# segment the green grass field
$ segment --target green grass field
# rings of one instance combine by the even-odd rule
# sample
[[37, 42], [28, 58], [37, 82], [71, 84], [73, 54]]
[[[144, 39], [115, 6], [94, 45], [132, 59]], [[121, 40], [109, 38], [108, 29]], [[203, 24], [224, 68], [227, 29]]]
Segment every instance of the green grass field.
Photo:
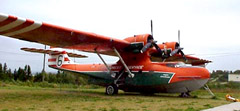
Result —
[[179, 98], [178, 95], [180, 94], [157, 94], [149, 96], [131, 93], [125, 93], [120, 91], [120, 95], [110, 96], [104, 94], [105, 89], [103, 88], [94, 89], [80, 88], [71, 89], [65, 88], [60, 89], [58, 88], [49, 88], [31, 87], [25, 86], [8, 85], [4, 86], [0, 86], [0, 111], [47, 111], [193, 111], [197, 110], [206, 109], [217, 106], [230, 103], [231, 102], [226, 101], [224, 96], [228, 93], [233, 95], [234, 97], [239, 98], [239, 90], [214, 90], [215, 94], [217, 95], [217, 99], [211, 99], [211, 96], [204, 90], [200, 90], [190, 93], [196, 97], [188, 98]]

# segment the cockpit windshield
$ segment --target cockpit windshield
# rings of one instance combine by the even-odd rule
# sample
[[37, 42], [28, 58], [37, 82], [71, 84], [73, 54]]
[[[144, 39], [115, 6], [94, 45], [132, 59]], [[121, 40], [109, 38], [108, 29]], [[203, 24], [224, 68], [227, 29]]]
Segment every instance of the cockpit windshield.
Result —
[[185, 67], [186, 65], [186, 64], [182, 62], [179, 62], [175, 63], [167, 63], [166, 66], [171, 67], [177, 68], [178, 67]]

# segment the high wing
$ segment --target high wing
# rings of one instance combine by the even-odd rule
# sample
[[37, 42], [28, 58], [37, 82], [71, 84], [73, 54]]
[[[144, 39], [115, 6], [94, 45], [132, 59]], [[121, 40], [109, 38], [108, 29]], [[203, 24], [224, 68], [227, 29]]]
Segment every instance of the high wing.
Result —
[[[68, 28], [63, 27], [46, 23], [42, 22], [39, 22], [14, 16], [3, 14], [0, 13], [0, 35], [7, 36], [9, 37], [27, 41], [40, 43], [43, 44], [51, 46], [63, 48], [74, 49], [87, 52], [91, 52], [95, 53], [97, 51], [102, 54], [114, 56], [116, 56], [116, 54], [113, 49], [113, 47], [116, 48], [119, 52], [123, 52], [127, 49], [133, 50], [132, 48], [128, 48], [134, 46], [131, 42], [124, 40], [117, 39], [100, 35], [93, 33], [85, 32]], [[198, 65], [211, 62], [206, 60], [201, 59], [190, 56], [185, 56], [188, 60], [187, 62], [183, 60], [181, 56], [179, 55], [178, 55], [170, 57], [165, 60], [168, 61], [183, 61], [186, 63], [192, 64], [194, 65]], [[160, 57], [156, 56], [152, 56], [152, 60], [155, 61], [161, 62], [163, 61]], [[39, 51], [41, 50], [37, 50], [32, 49], [28, 51]]]
[[9, 15], [1, 14], [0, 12], [0, 35], [8, 36], [9, 37], [27, 41], [40, 43], [56, 47], [75, 49], [82, 51], [91, 52], [95, 52], [95, 50], [99, 51], [99, 53], [101, 53], [109, 55], [115, 55], [112, 48], [114, 47], [120, 51], [124, 49], [126, 47], [130, 45], [130, 43], [124, 40], [121, 40], [104, 36], [93, 33], [85, 32], [72, 29], [59, 26], [46, 23], [42, 22], [38, 22], [31, 20], [13, 16]]

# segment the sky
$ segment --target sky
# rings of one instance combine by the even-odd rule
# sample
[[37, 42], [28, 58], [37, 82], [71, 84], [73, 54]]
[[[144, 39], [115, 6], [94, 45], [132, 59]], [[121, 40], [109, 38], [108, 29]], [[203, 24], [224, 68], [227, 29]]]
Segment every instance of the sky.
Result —
[[[167, 42], [178, 41], [177, 30], [181, 30], [181, 45], [185, 54], [190, 54], [193, 56], [213, 61], [212, 63], [208, 64], [206, 68], [210, 70], [235, 70], [240, 69], [240, 46], [239, 42], [240, 34], [240, 0], [117, 0], [37, 0], [1, 0], [0, 7], [0, 13], [3, 13], [29, 19], [35, 20], [79, 30], [88, 32], [92, 32], [110, 37], [121, 39], [139, 34], [151, 33], [150, 24], [150, 20], [153, 19], [153, 31], [154, 39], [158, 41], [158, 43]], [[0, 63], [7, 63], [8, 67], [14, 70], [27, 64], [31, 66], [33, 72], [41, 72], [43, 65], [43, 55], [34, 53], [25, 52], [20, 50], [21, 47], [27, 47], [44, 48], [44, 45], [35, 43], [22, 41], [15, 39], [0, 36]], [[89, 56], [87, 59], [73, 59], [77, 62], [82, 63], [102, 63], [100, 59], [94, 54], [78, 52]], [[117, 58], [106, 56], [104, 57], [108, 63], [113, 63], [117, 61]], [[57, 71], [46, 67], [46, 71], [52, 72]]]

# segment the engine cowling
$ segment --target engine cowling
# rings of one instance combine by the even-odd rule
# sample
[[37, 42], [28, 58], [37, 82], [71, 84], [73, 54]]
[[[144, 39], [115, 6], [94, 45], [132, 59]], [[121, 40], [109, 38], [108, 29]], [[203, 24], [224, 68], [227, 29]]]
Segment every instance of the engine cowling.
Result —
[[153, 48], [149, 51], [150, 55], [157, 57], [162, 57], [160, 58], [165, 59], [175, 55], [176, 54], [180, 54], [186, 62], [187, 60], [185, 56], [185, 55], [182, 50], [184, 48], [181, 48], [178, 42], [165, 42], [167, 43], [159, 44], [158, 43], [158, 48], [159, 46], [162, 52], [162, 54], [160, 55], [157, 50]]
[[153, 37], [149, 34], [142, 34], [140, 35], [134, 35], [134, 37], [129, 37], [124, 39], [124, 40], [129, 42], [132, 43], [140, 43], [138, 42], [143, 43], [144, 46], [149, 40], [153, 40]]
[[176, 42], [164, 42], [166, 43], [158, 44], [158, 46], [163, 50], [170, 50], [172, 51], [175, 50], [178, 46], [179, 48], [179, 44]]
[[[140, 51], [143, 47], [145, 45], [151, 40], [153, 40], [153, 37], [149, 34], [144, 34], [140, 35], [136, 35], [133, 37], [129, 37], [123, 40], [130, 42], [131, 44], [131, 46], [126, 49], [128, 50], [135, 50], [132, 52], [140, 52]], [[168, 55], [174, 50], [178, 47], [179, 47], [179, 44], [176, 42], [166, 42], [162, 44], [157, 44], [158, 46], [161, 50], [166, 52], [167, 50]], [[156, 48], [150, 48], [150, 52], [157, 52]]]
[[154, 39], [153, 38], [150, 34], [144, 34], [140, 35], [136, 35], [133, 37], [129, 37], [123, 40], [130, 42], [131, 43], [130, 46], [125, 49], [126, 51], [130, 51], [136, 53], [140, 53], [142, 48], [143, 48], [145, 44], [146, 44], [150, 41]]
[[142, 53], [149, 52], [150, 55], [154, 55], [163, 59], [173, 56], [176, 54], [181, 54], [184, 59], [186, 60], [186, 57], [185, 57], [183, 52], [182, 51], [183, 48], [180, 47], [179, 43], [175, 42], [166, 42], [162, 44], [156, 44], [156, 42], [153, 38], [152, 35], [148, 34], [144, 34], [140, 35], [136, 35], [133, 37], [129, 37], [123, 40], [130, 42], [132, 44], [124, 50], [129, 51], [136, 53]]

